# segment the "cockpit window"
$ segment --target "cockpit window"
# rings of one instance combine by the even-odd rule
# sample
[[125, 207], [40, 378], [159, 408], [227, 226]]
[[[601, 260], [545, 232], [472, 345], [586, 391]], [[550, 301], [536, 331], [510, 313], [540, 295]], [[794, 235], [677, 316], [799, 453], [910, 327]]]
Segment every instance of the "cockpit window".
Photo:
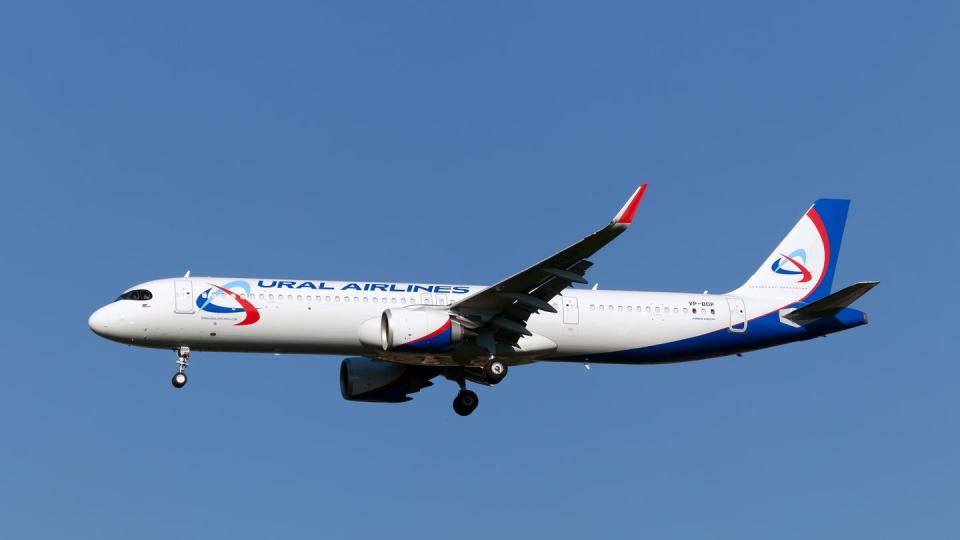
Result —
[[131, 300], [144, 301], [151, 300], [153, 296], [151, 292], [145, 289], [138, 289], [130, 291], [124, 293], [117, 298], [117, 300]]

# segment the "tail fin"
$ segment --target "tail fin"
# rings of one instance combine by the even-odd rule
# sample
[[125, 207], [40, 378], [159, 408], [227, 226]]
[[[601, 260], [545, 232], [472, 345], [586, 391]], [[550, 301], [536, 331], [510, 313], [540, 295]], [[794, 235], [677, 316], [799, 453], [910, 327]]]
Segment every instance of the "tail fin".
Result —
[[840, 199], [818, 199], [747, 282], [731, 294], [782, 299], [786, 303], [802, 301], [812, 302], [829, 294], [831, 289], [850, 200]]

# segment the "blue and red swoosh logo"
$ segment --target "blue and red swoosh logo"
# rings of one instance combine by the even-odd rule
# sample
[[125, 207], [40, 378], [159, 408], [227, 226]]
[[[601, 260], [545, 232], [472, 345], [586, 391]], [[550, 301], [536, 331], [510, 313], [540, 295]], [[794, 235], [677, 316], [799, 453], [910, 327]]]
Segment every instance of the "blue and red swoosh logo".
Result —
[[[234, 325], [241, 326], [254, 324], [260, 319], [260, 315], [256, 307], [246, 299], [232, 289], [240, 288], [246, 296], [250, 296], [250, 285], [245, 281], [239, 280], [227, 283], [222, 286], [212, 284], [211, 288], [204, 291], [197, 297], [197, 305], [200, 310], [212, 313], [245, 313], [245, 318]], [[226, 298], [232, 299], [240, 307], [223, 305]]]
[[797, 249], [788, 255], [781, 253], [781, 257], [774, 262], [771, 267], [772, 271], [779, 274], [790, 275], [800, 275], [801, 278], [798, 283], [808, 282], [812, 280], [812, 274], [805, 266], [807, 258], [806, 253], [804, 249]]

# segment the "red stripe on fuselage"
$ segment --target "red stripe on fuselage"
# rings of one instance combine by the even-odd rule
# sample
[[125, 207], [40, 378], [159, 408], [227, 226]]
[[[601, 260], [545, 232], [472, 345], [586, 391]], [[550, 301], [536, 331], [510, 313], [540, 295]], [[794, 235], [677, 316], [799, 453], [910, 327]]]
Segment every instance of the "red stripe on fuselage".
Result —
[[249, 325], [257, 322], [260, 318], [258, 310], [248, 301], [240, 297], [237, 293], [219, 286], [212, 284], [216, 288], [231, 296], [236, 301], [237, 301], [244, 310], [246, 317], [243, 321], [235, 324], [236, 326]]

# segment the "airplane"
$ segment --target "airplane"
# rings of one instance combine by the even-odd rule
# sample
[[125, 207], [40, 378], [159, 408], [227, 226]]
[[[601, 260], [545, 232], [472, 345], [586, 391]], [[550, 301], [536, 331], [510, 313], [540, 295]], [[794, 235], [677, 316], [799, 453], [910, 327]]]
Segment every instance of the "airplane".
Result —
[[587, 259], [625, 231], [632, 223], [648, 184], [641, 184], [606, 226], [567, 248], [491, 286], [385, 282], [205, 277], [184, 276], [138, 283], [89, 316], [88, 326], [99, 336], [132, 346], [175, 350], [178, 367], [171, 384], [180, 389], [187, 383], [186, 369], [192, 351], [208, 351], [343, 355], [339, 376], [342, 398], [353, 401], [389, 403], [405, 402], [440, 376], [459, 384], [452, 408], [463, 417], [471, 414], [480, 402], [476, 393], [466, 387], [468, 381], [487, 387], [502, 382], [511, 367], [540, 362], [574, 362], [588, 364], [664, 364], [732, 355], [818, 337], [867, 324], [867, 314], [848, 306], [879, 283], [875, 281], [860, 282], [830, 293], [850, 200], [817, 199], [744, 285], [725, 294], [626, 291], [576, 287], [588, 284], [584, 274], [594, 264]]

